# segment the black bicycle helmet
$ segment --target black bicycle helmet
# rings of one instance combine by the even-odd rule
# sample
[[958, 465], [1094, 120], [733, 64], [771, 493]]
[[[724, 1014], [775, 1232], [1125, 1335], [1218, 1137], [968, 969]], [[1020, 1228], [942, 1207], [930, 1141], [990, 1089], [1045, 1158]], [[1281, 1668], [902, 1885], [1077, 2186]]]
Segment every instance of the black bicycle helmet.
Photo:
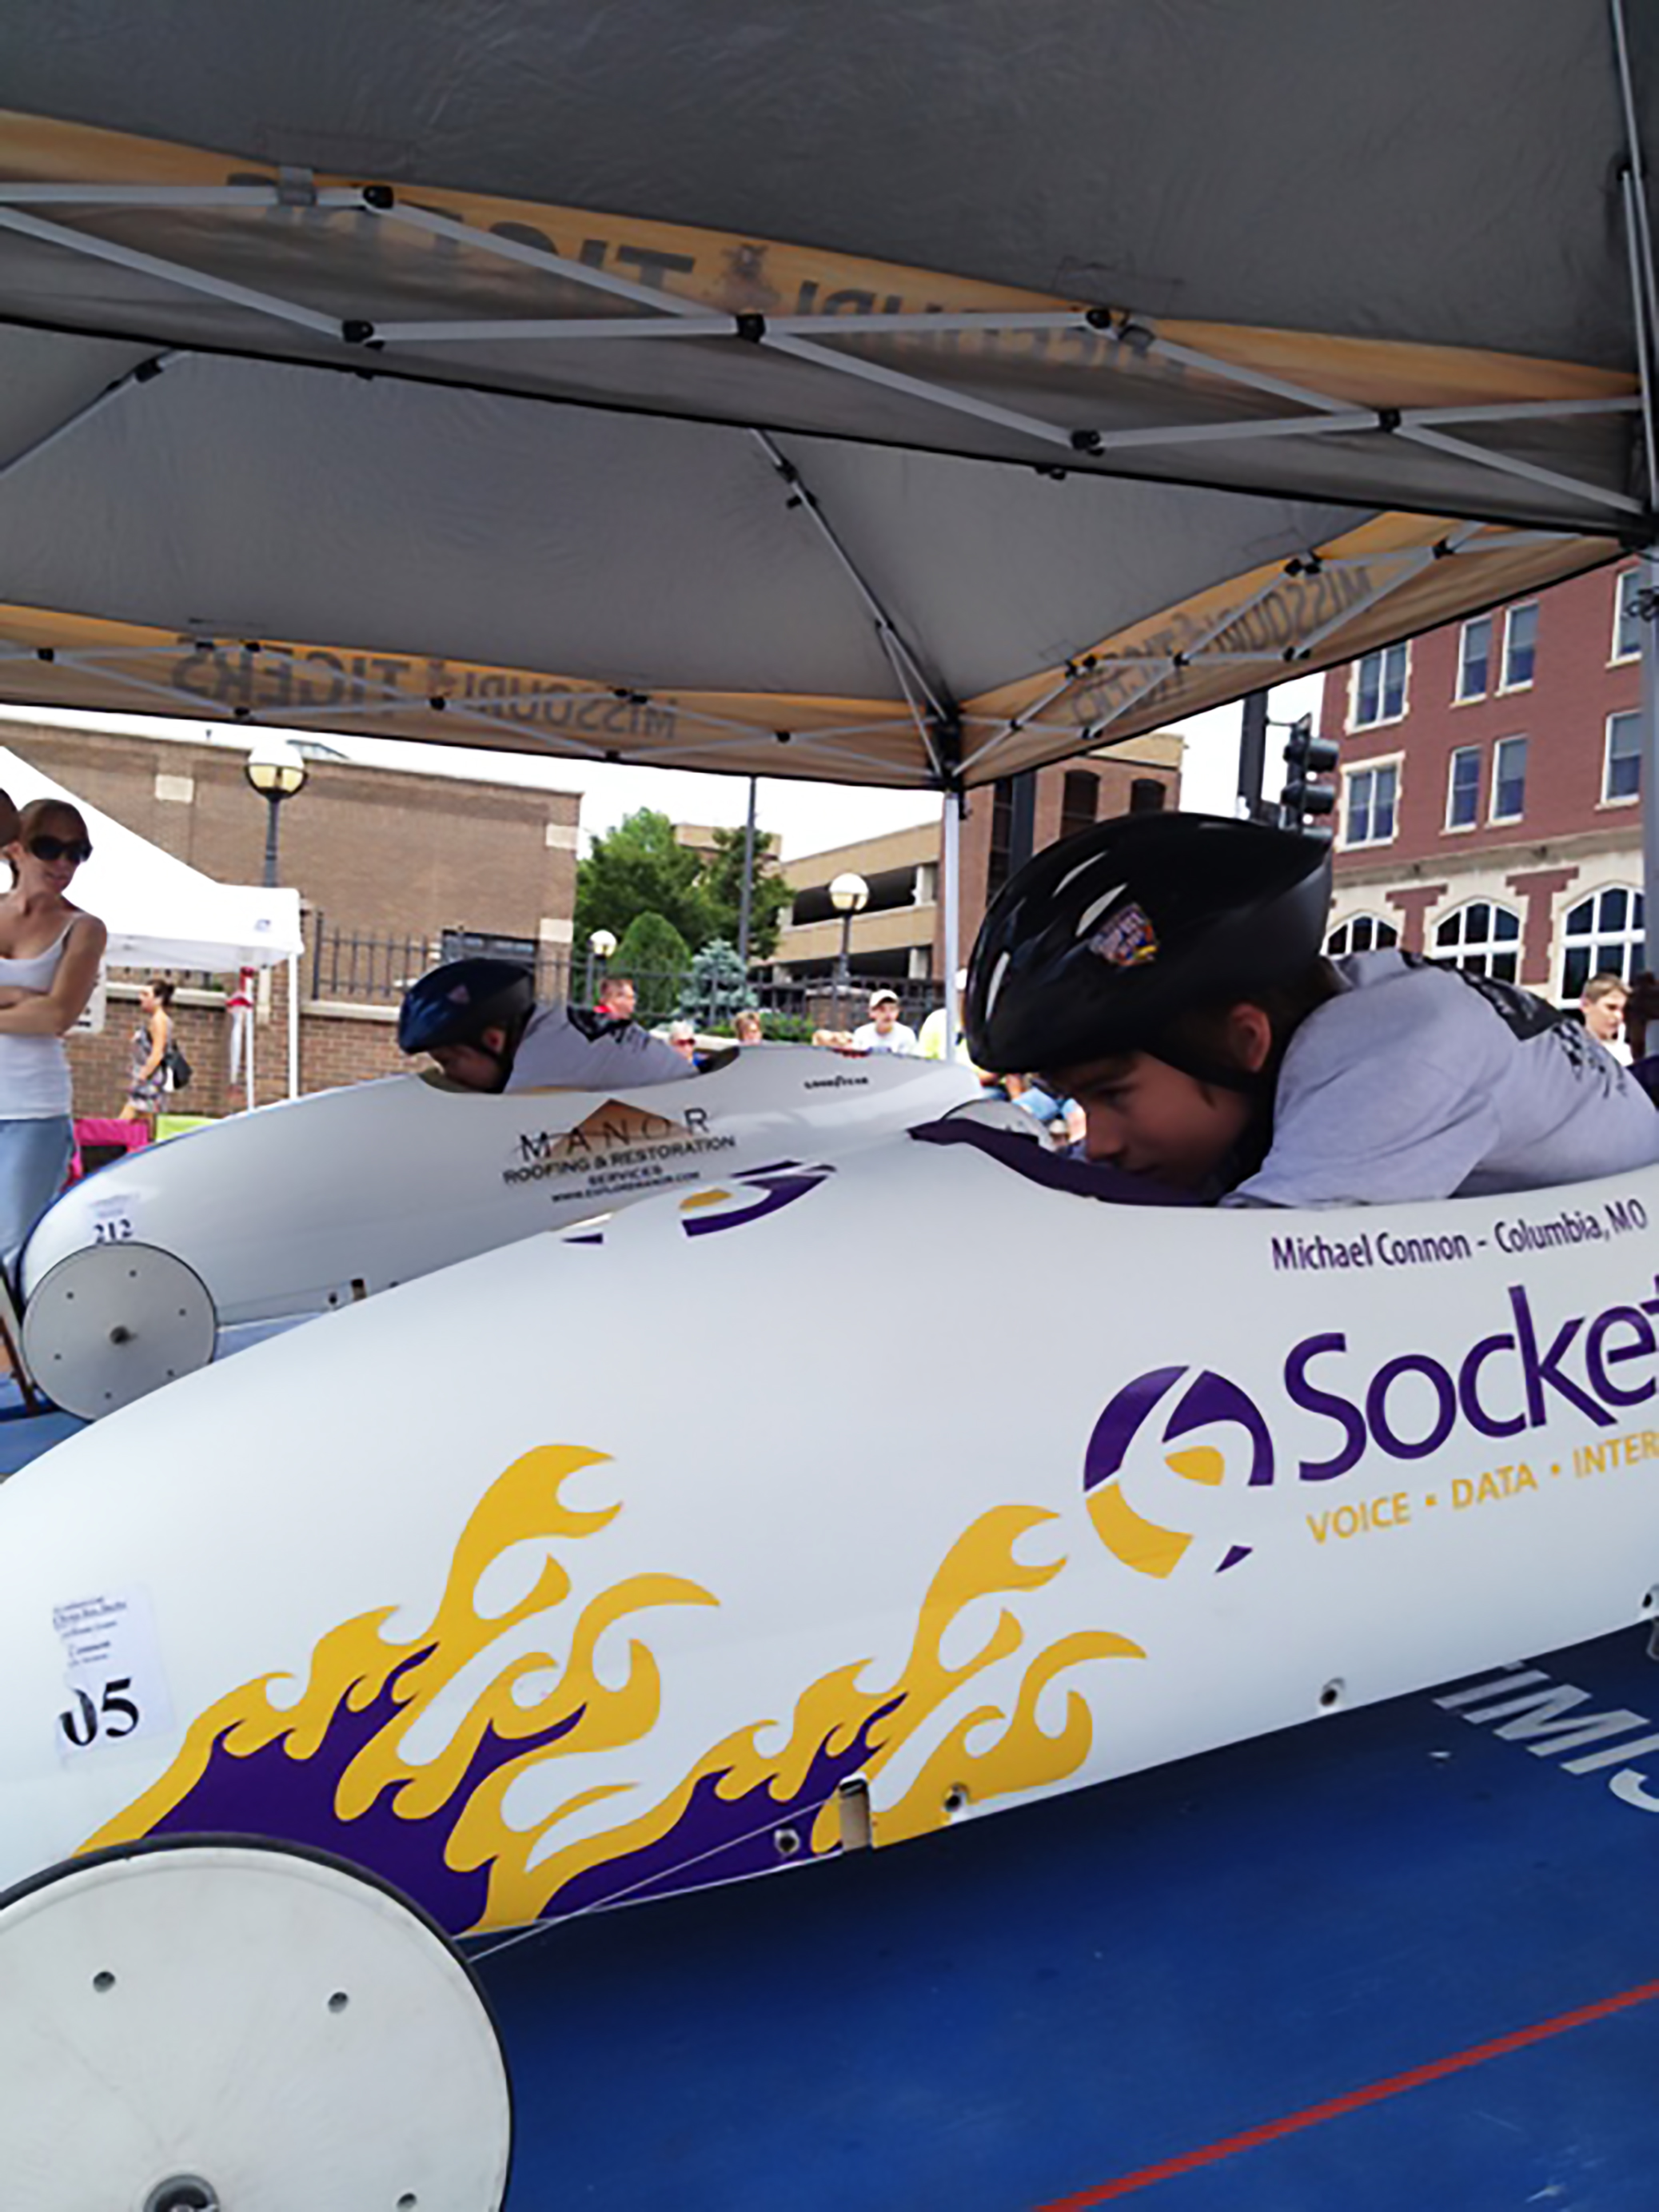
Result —
[[477, 956], [443, 964], [419, 978], [406, 992], [398, 1013], [398, 1042], [402, 1053], [412, 1055], [448, 1045], [476, 1043], [485, 1028], [500, 1027], [515, 1040], [535, 1002], [532, 972], [517, 963]]
[[1062, 1068], [1132, 1049], [1153, 1052], [1168, 1026], [1190, 1010], [1246, 997], [1305, 973], [1322, 950], [1330, 892], [1330, 848], [1322, 841], [1224, 817], [1177, 812], [1117, 817], [1039, 853], [1006, 883], [986, 916], [970, 959], [965, 1013], [967, 1042], [975, 1064], [994, 1073]]

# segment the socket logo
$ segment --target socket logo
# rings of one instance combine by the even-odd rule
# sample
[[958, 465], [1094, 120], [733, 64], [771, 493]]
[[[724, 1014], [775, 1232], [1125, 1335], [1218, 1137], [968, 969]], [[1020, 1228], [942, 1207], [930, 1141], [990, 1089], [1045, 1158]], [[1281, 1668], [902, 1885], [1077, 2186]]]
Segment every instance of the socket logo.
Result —
[[[1437, 1354], [1410, 1350], [1380, 1359], [1334, 1329], [1303, 1337], [1287, 1352], [1270, 1407], [1287, 1475], [1302, 1483], [1328, 1483], [1373, 1458], [1413, 1464], [1432, 1457], [1455, 1438], [1505, 1439], [1568, 1424], [1607, 1431], [1659, 1394], [1659, 1276], [1652, 1277], [1653, 1294], [1596, 1310], [1541, 1320], [1524, 1284], [1504, 1288], [1508, 1323]], [[1248, 1464], [1242, 1487], [1262, 1488], [1275, 1482], [1274, 1440], [1261, 1406], [1236, 1383], [1212, 1370], [1170, 1365], [1139, 1374], [1116, 1391], [1097, 1419], [1085, 1452], [1083, 1490], [1100, 1540], [1118, 1559], [1142, 1574], [1170, 1576], [1196, 1540], [1144, 1511], [1124, 1493], [1128, 1485], [1142, 1504], [1164, 1495], [1175, 1521], [1185, 1519], [1160, 1470], [1217, 1489], [1237, 1466]], [[1250, 1547], [1232, 1543], [1215, 1566], [1221, 1572], [1247, 1557]], [[1237, 1432], [1238, 1446], [1216, 1442], [1216, 1430]], [[1200, 1430], [1212, 1431], [1200, 1442], [1182, 1443]]]
[[[1274, 1453], [1267, 1422], [1258, 1407], [1236, 1383], [1211, 1370], [1200, 1370], [1170, 1403], [1170, 1392], [1191, 1373], [1185, 1366], [1167, 1366], [1139, 1374], [1115, 1393], [1096, 1421], [1085, 1455], [1084, 1487], [1091, 1517], [1100, 1538], [1115, 1557], [1139, 1572], [1162, 1577], [1170, 1575], [1194, 1541], [1192, 1536], [1152, 1520], [1128, 1502], [1121, 1479], [1127, 1466], [1138, 1472], [1147, 1455], [1134, 1449], [1156, 1410], [1166, 1407], [1157, 1430], [1161, 1466], [1188, 1482], [1218, 1488], [1232, 1467], [1247, 1466], [1246, 1486], [1266, 1486], [1274, 1480]], [[1249, 1547], [1231, 1543], [1216, 1564], [1215, 1572], [1224, 1571], [1249, 1556]], [[1238, 1441], [1224, 1446], [1212, 1438], [1185, 1443], [1182, 1440], [1217, 1428], [1236, 1431]]]

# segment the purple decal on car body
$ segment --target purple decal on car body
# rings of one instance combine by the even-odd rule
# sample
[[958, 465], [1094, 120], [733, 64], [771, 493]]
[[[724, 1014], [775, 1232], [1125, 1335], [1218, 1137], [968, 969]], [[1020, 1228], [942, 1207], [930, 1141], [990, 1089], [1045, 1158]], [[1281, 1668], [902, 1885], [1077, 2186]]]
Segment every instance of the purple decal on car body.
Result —
[[578, 1707], [536, 1735], [504, 1740], [487, 1724], [464, 1775], [441, 1806], [422, 1818], [407, 1819], [397, 1810], [398, 1784], [383, 1789], [362, 1814], [346, 1820], [337, 1809], [339, 1784], [356, 1753], [396, 1719], [406, 1699], [398, 1686], [436, 1648], [428, 1644], [402, 1662], [361, 1709], [342, 1697], [316, 1749], [305, 1759], [292, 1755], [286, 1734], [243, 1756], [228, 1747], [234, 1723], [214, 1740], [204, 1772], [176, 1806], [153, 1822], [149, 1834], [251, 1834], [313, 1845], [370, 1867], [421, 1905], [444, 1927], [457, 1931], [475, 1924], [485, 1911], [489, 1866], [459, 1872], [447, 1863], [446, 1852], [458, 1807], [467, 1803], [477, 1786], [503, 1765], [571, 1732], [586, 1708]]

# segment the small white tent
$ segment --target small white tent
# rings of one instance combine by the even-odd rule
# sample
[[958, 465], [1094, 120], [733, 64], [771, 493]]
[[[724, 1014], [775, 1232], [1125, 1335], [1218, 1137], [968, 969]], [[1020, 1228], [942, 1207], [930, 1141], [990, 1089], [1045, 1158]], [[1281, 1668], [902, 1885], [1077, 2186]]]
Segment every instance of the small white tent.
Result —
[[41, 796], [60, 799], [77, 808], [87, 823], [94, 856], [76, 875], [75, 900], [99, 916], [108, 928], [107, 965], [217, 973], [289, 963], [289, 1091], [297, 1093], [296, 963], [302, 948], [299, 892], [294, 889], [224, 884], [189, 866], [70, 792], [9, 749], [0, 745], [0, 785], [20, 807]]

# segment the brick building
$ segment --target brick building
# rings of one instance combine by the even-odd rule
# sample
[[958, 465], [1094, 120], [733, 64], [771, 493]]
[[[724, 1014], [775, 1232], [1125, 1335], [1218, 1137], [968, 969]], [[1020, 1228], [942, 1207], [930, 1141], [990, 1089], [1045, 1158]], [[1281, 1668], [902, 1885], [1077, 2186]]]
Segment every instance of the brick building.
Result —
[[[830, 902], [828, 884], [840, 872], [859, 873], [870, 885], [869, 905], [852, 921], [848, 972], [862, 982], [892, 981], [914, 1011], [938, 1000], [935, 980], [967, 958], [988, 904], [1007, 878], [1014, 833], [1015, 795], [1012, 781], [975, 790], [960, 833], [961, 912], [955, 963], [946, 960], [940, 887], [942, 830], [938, 819], [783, 863], [794, 896], [784, 916], [774, 973], [799, 981], [831, 974], [839, 954], [842, 923]], [[1034, 777], [1033, 850], [1106, 817], [1143, 807], [1177, 805], [1183, 741], [1173, 732], [1156, 732], [1135, 739], [1121, 750], [1108, 750], [1041, 769]]]
[[1325, 677], [1320, 731], [1340, 743], [1332, 951], [1395, 944], [1478, 967], [1563, 1001], [1575, 1000], [1588, 975], [1606, 969], [1629, 975], [1641, 963], [1643, 925], [1639, 767], [1640, 635], [1633, 602], [1638, 573], [1629, 565], [1573, 579], [1535, 598], [1388, 648]]
[[[530, 957], [568, 957], [572, 933], [580, 799], [574, 793], [363, 766], [313, 758], [305, 790], [283, 806], [280, 824], [281, 878], [301, 890], [307, 955], [301, 965], [301, 1087], [309, 1091], [399, 1068], [392, 1032], [399, 985], [435, 959], [480, 939]], [[245, 780], [241, 751], [210, 744], [7, 720], [0, 734], [17, 754], [149, 841], [221, 881], [258, 882], [264, 865], [267, 808]], [[176, 1004], [179, 1041], [197, 1074], [182, 1105], [210, 1113], [241, 1102], [228, 1091], [227, 978], [186, 978]], [[70, 1039], [79, 1109], [112, 1113], [125, 1093], [137, 982], [114, 979], [104, 1035]], [[286, 975], [279, 969], [259, 984], [256, 1059], [261, 1101], [286, 1094]]]

